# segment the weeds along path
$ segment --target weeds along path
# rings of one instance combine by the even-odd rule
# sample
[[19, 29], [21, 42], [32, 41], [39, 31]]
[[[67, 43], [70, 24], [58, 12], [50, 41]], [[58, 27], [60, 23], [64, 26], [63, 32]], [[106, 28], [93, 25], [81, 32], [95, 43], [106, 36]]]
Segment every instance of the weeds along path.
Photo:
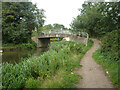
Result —
[[77, 88], [114, 88], [107, 76], [104, 70], [100, 65], [96, 63], [92, 57], [93, 53], [100, 47], [99, 44], [101, 42], [96, 39], [91, 39], [95, 42], [94, 43], [90, 50], [87, 50], [89, 51], [85, 54], [80, 63], [82, 66], [83, 67], [79, 69], [74, 71], [76, 73], [80, 74], [82, 77], [82, 79], [80, 79], [78, 84], [76, 84]]

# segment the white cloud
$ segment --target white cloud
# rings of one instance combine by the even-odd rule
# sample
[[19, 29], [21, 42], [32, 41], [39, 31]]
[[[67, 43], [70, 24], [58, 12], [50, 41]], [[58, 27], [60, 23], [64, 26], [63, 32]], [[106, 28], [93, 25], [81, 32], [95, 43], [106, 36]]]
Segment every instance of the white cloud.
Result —
[[78, 8], [81, 8], [83, 3], [84, 3], [84, 0], [30, 0], [35, 3], [36, 2], [39, 9], [43, 8], [46, 12], [45, 11], [46, 18], [47, 16], [45, 24], [52, 24], [57, 23], [65, 25], [65, 27], [70, 27], [69, 25], [71, 22], [74, 16], [75, 18], [79, 13]]

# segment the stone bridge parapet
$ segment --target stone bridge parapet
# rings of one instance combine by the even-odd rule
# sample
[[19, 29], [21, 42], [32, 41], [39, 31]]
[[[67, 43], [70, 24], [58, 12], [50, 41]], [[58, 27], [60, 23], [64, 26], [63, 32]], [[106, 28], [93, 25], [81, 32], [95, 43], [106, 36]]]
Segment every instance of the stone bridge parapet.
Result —
[[82, 43], [86, 44], [87, 47], [88, 40], [88, 36], [86, 37], [82, 37], [74, 35], [68, 34], [45, 34], [41, 36], [36, 36], [32, 37], [32, 39], [37, 45], [37, 47], [47, 47], [50, 43], [50, 38], [55, 38], [60, 37], [64, 38], [65, 37], [69, 37], [70, 39], [71, 40], [76, 41], [78, 43]]

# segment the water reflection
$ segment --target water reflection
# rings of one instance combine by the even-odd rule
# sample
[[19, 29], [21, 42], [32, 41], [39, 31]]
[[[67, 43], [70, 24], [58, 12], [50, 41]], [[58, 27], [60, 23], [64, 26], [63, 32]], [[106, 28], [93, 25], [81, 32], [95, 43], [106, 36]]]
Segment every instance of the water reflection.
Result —
[[47, 51], [48, 51], [49, 48], [37, 48], [36, 51], [33, 56], [39, 56], [43, 53]]
[[20, 58], [27, 58], [31, 56], [39, 56], [44, 52], [48, 50], [48, 48], [43, 48], [29, 49], [24, 48], [20, 49], [15, 48], [13, 49], [3, 49], [2, 58], [2, 62], [15, 63], [19, 63], [22, 59]]

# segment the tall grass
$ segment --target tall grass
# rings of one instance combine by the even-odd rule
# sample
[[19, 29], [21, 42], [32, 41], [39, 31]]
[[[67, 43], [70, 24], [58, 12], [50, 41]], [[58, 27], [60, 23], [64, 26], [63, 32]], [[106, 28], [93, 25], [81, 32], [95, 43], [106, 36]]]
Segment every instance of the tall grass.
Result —
[[[51, 88], [55, 87], [57, 88], [76, 87], [72, 84], [77, 82], [79, 76], [75, 74], [71, 73], [76, 67], [80, 67], [80, 59], [87, 50], [91, 47], [93, 42], [91, 40], [87, 47], [83, 44], [77, 44], [77, 43], [72, 41], [70, 42], [61, 41], [59, 42], [55, 42], [51, 44], [49, 51], [46, 52], [42, 55], [38, 57], [34, 57], [28, 58], [29, 59], [23, 61], [18, 64], [14, 65], [13, 64], [3, 63], [2, 68], [2, 82], [3, 88]], [[73, 56], [77, 55], [76, 56], [76, 57]]]
[[120, 86], [117, 84], [119, 84], [118, 81], [118, 63], [120, 62], [119, 51], [120, 53], [119, 45], [118, 40], [119, 42], [119, 37], [118, 35], [119, 31], [117, 30], [113, 30], [113, 31], [108, 33], [103, 37], [101, 39], [101, 48], [95, 52], [93, 56], [97, 62], [103, 66], [107, 72], [110, 78], [110, 79], [115, 86], [116, 87]]
[[30, 49], [38, 47], [37, 46], [37, 44], [36, 43], [32, 41], [33, 42], [25, 43], [17, 44], [13, 44], [7, 43], [9, 44], [3, 44], [1, 48], [0, 46], [0, 49], [4, 49], [15, 48], [32, 48]]
[[104, 68], [110, 79], [115, 87], [118, 87], [118, 83], [119, 85], [118, 80], [118, 62], [114, 60], [111, 60], [110, 57], [112, 56], [106, 56], [106, 54], [100, 52], [102, 51], [100, 49], [96, 51], [93, 55], [93, 57], [97, 63], [102, 65]]

